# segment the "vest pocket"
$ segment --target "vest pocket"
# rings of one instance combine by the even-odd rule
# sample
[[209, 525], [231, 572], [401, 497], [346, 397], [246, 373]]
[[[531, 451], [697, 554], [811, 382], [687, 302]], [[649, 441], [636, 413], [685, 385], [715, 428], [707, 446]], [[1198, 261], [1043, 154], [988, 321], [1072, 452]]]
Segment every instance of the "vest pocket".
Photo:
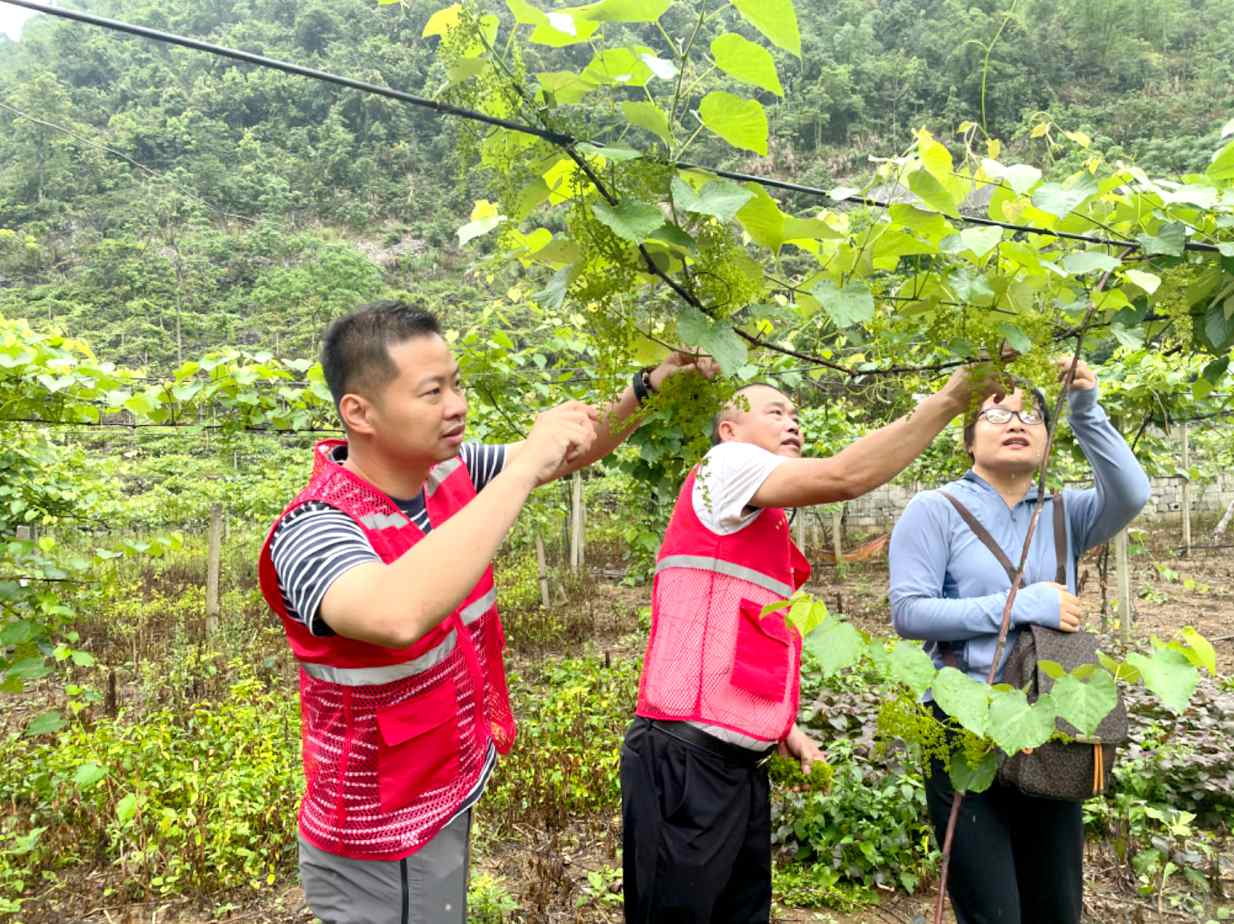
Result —
[[425, 693], [377, 711], [376, 718], [380, 739], [377, 756], [380, 806], [383, 811], [393, 811], [407, 806], [425, 792], [449, 782], [459, 773], [458, 705], [455, 684], [444, 682]]
[[785, 696], [791, 652], [791, 643], [784, 622], [783, 612], [779, 611], [760, 618], [762, 605], [741, 599], [733, 666], [730, 679], [734, 686], [765, 699], [779, 701]]

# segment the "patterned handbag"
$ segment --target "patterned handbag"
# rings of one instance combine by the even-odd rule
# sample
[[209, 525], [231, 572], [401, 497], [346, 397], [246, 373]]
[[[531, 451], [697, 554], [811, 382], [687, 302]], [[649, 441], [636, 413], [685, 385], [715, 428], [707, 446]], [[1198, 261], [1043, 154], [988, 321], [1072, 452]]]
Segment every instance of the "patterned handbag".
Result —
[[[1092, 736], [1082, 736], [1072, 725], [1059, 717], [1055, 727], [1071, 740], [1065, 741], [1051, 740], [1040, 747], [1008, 757], [997, 771], [1000, 781], [1032, 796], [1079, 802], [1105, 792], [1118, 748], [1128, 737], [1127, 713], [1120, 693], [1115, 708], [1103, 719]], [[1038, 668], [1039, 660], [1054, 661], [1069, 671], [1083, 664], [1097, 664], [1097, 638], [1088, 632], [1066, 633], [1035, 624], [1020, 630], [1004, 670], [1003, 681], [1025, 691], [1030, 703], [1051, 689], [1055, 680]], [[1062, 494], [1052, 494], [1057, 583], [1067, 586], [1066, 558], [1068, 551]], [[982, 524], [954, 497], [942, 491], [979, 540], [995, 555], [1010, 577], [1015, 574], [1011, 562]]]

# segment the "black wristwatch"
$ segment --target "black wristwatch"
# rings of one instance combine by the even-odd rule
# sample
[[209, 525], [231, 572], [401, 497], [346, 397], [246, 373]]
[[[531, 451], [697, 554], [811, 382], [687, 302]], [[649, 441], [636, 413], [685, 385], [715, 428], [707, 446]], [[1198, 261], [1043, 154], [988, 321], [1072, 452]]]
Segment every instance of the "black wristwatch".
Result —
[[655, 393], [655, 389], [651, 382], [650, 373], [654, 367], [645, 367], [634, 373], [631, 384], [633, 391], [637, 401], [641, 406], [651, 395]]

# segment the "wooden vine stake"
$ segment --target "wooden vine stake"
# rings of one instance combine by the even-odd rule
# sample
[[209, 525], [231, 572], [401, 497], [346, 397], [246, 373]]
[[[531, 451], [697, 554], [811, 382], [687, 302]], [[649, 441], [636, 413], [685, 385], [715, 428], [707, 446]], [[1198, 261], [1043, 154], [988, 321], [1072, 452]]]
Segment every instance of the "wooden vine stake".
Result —
[[1191, 514], [1190, 454], [1188, 425], [1185, 423], [1181, 425], [1182, 435], [1182, 459], [1183, 477], [1181, 489], [1182, 533], [1184, 555], [1190, 555], [1192, 547]]
[[207, 639], [217, 634], [219, 622], [220, 576], [223, 517], [221, 505], [215, 504], [210, 507], [208, 534], [208, 549], [206, 587], [206, 613], [205, 632]]
[[542, 607], [547, 610], [550, 605], [549, 583], [543, 538], [538, 533], [534, 540]]
[[1116, 569], [1117, 594], [1119, 611], [1119, 623], [1122, 641], [1126, 643], [1130, 643], [1132, 624], [1131, 586], [1128, 550], [1128, 532], [1125, 528], [1117, 533], [1113, 541]]
[[584, 531], [585, 513], [583, 495], [583, 484], [581, 474], [577, 471], [572, 475], [571, 491], [570, 538], [570, 568], [572, 573], [578, 573], [582, 568], [584, 561]]

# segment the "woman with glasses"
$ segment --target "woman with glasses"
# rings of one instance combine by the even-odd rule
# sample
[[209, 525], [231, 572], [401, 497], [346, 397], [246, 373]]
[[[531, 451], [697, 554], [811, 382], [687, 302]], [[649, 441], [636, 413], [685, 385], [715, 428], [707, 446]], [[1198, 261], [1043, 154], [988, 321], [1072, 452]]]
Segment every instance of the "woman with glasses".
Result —
[[[1054, 496], [1039, 497], [1034, 479], [1047, 447], [1047, 413], [1042, 394], [1035, 389], [991, 396], [967, 420], [963, 440], [973, 465], [961, 479], [913, 497], [893, 531], [889, 551], [892, 619], [901, 637], [923, 640], [937, 667], [952, 665], [985, 682], [992, 660], [1011, 579], [974, 529], [986, 531], [1014, 565], [1018, 563], [1034, 508], [1044, 505], [1031, 545], [1024, 578], [1011, 612], [1011, 632], [995, 679], [999, 679], [1018, 627], [1034, 623], [1069, 632], [1079, 629], [1085, 614], [1075, 594], [1077, 560], [1084, 551], [1107, 541], [1132, 520], [1149, 499], [1149, 479], [1098, 403], [1096, 378], [1085, 362], [1078, 363], [1068, 396], [1072, 432], [1092, 468], [1094, 488], [1064, 490], [1060, 528], [1067, 544], [1064, 582], [1055, 549]], [[965, 797], [954, 836], [948, 888], [959, 924], [1079, 923], [1082, 909], [1083, 820], [1080, 804], [1032, 797], [996, 781], [986, 792]], [[954, 794], [945, 767], [935, 761], [925, 786], [931, 819], [940, 846], [943, 842]], [[1066, 358], [1058, 363], [1062, 379], [1073, 361]]]

